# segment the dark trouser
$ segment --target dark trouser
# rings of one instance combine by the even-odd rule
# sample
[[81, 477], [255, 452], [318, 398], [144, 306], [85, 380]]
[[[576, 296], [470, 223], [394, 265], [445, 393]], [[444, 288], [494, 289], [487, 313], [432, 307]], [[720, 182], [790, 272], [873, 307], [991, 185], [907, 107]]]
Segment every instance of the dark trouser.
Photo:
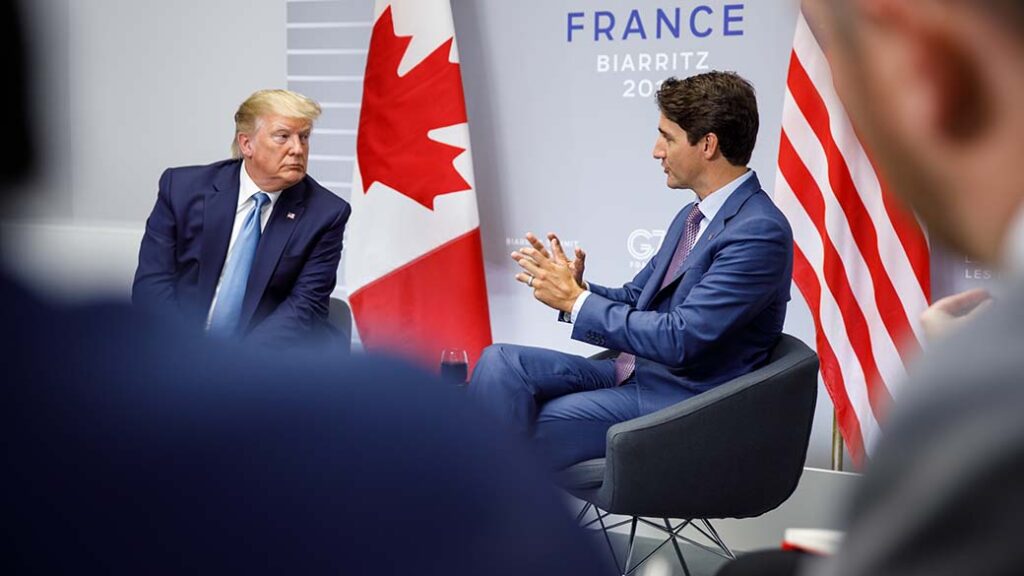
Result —
[[588, 459], [604, 457], [606, 432], [614, 424], [640, 416], [638, 393], [636, 383], [629, 379], [623, 386], [616, 386], [613, 360], [596, 360], [545, 349], [496, 343], [486, 349], [476, 366], [468, 389], [472, 397], [515, 430], [532, 438], [553, 468], [557, 470]]

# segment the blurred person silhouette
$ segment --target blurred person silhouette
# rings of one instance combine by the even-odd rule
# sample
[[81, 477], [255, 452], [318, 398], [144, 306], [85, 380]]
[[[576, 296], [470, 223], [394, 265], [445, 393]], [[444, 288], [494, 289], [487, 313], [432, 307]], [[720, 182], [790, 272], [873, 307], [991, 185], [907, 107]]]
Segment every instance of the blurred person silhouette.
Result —
[[[397, 363], [358, 357], [330, 362], [284, 353], [268, 358], [232, 344], [148, 331], [126, 306], [99, 304], [73, 308], [56, 306], [25, 290], [0, 269], [0, 293], [4, 395], [0, 410], [5, 491], [0, 499], [4, 519], [3, 574], [49, 573], [160, 574], [186, 573], [487, 574], [599, 574], [608, 572], [570, 518], [562, 500], [524, 448], [463, 405], [465, 400], [427, 375]], [[0, 179], [7, 194], [29, 180], [31, 153], [21, 30], [14, 2], [0, 0], [0, 63], [10, 86], [2, 92], [13, 153], [0, 155]]]
[[1024, 4], [1018, 0], [805, 0], [804, 12], [817, 23], [818, 40], [829, 58], [838, 91], [852, 119], [893, 188], [918, 211], [934, 237], [971, 258], [1003, 271], [1006, 295], [993, 303], [984, 292], [970, 292], [939, 300], [923, 316], [926, 333], [938, 337], [912, 372], [876, 453], [850, 506], [846, 538], [835, 556], [813, 562], [780, 553], [757, 554], [726, 566], [720, 575], [803, 573], [817, 576], [960, 575], [964, 574], [1015, 575], [1024, 573], [1024, 551], [1019, 542], [1024, 517], [1024, 303], [1024, 174], [1018, 165], [1024, 155]]

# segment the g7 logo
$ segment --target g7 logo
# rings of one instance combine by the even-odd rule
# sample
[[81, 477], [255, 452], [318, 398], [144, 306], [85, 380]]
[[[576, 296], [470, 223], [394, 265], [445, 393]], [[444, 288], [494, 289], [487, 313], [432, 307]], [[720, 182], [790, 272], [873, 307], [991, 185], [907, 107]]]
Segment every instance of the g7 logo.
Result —
[[630, 234], [627, 241], [627, 249], [632, 257], [637, 260], [645, 261], [649, 259], [656, 253], [664, 239], [665, 234], [665, 230], [653, 230], [637, 229]]

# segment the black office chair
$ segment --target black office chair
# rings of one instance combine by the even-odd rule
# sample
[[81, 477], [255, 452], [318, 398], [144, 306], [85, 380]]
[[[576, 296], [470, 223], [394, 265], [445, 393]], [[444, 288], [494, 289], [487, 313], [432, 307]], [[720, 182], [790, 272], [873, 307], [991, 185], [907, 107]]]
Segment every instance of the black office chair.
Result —
[[351, 351], [352, 321], [352, 314], [349, 306], [345, 301], [335, 297], [331, 297], [329, 302], [328, 321], [331, 333], [331, 338], [339, 342], [346, 353]]
[[[573, 495], [585, 501], [577, 519], [587, 527], [600, 525], [614, 560], [624, 574], [631, 574], [666, 543], [671, 542], [685, 573], [690, 574], [677, 541], [681, 540], [728, 559], [736, 558], [708, 519], [755, 517], [777, 507], [793, 493], [803, 470], [817, 395], [818, 356], [798, 339], [784, 333], [765, 366], [663, 410], [615, 425], [608, 431], [606, 457], [575, 464], [560, 473], [560, 483]], [[667, 538], [655, 550], [631, 566], [638, 523], [660, 530]], [[631, 527], [625, 562], [620, 564], [608, 534], [609, 529], [629, 523]], [[712, 544], [708, 546], [679, 533], [689, 525]], [[612, 525], [604, 521], [612, 514], [631, 517]], [[668, 519], [682, 519], [676, 526]]]

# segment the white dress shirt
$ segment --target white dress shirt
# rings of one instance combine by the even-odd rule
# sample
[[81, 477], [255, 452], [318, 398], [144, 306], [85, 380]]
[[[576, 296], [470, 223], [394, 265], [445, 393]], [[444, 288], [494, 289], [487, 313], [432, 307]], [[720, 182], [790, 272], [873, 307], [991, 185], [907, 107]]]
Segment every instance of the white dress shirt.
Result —
[[[240, 169], [239, 184], [239, 191], [236, 210], [231, 234], [227, 250], [227, 255], [218, 280], [215, 291], [208, 313], [206, 324], [208, 330], [212, 313], [215, 308], [225, 269], [246, 216], [255, 204], [254, 195], [261, 191], [249, 175], [243, 162]], [[264, 191], [270, 200], [266, 207], [262, 210], [260, 224], [261, 233], [265, 229], [277, 201], [281, 194], [280, 190], [274, 192]]]
[[[694, 240], [695, 245], [719, 211], [733, 193], [753, 175], [753, 171], [748, 169], [745, 173], [710, 194], [702, 200], [698, 201], [697, 205], [704, 217], [699, 223], [697, 235]], [[565, 313], [561, 314], [562, 319], [570, 323], [574, 322], [586, 299], [590, 296], [591, 292], [587, 289], [577, 298], [567, 319]], [[585, 283], [583, 288], [589, 288]]]

